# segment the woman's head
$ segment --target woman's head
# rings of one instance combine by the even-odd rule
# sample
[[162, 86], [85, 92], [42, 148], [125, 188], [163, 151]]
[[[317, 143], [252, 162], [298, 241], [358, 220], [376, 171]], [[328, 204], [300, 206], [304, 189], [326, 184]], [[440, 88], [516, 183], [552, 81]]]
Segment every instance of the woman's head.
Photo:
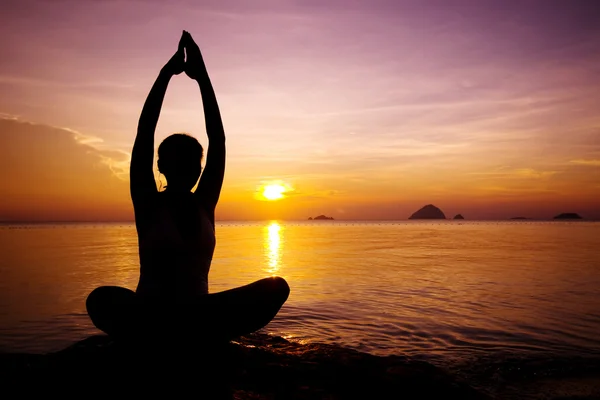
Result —
[[203, 149], [199, 142], [193, 137], [189, 135], [179, 133], [168, 136], [159, 146], [158, 151], [158, 168], [161, 173], [165, 175], [168, 188], [179, 190], [191, 190], [198, 180], [201, 170], [201, 162], [203, 154]]

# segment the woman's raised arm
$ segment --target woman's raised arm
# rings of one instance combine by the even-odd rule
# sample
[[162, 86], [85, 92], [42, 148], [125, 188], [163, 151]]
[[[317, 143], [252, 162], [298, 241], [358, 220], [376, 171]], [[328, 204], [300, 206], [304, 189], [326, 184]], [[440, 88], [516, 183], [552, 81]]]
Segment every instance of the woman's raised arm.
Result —
[[220, 194], [224, 177], [226, 153], [225, 148], [225, 135], [221, 117], [216, 97], [199, 48], [189, 33], [184, 31], [184, 40], [187, 57], [185, 71], [188, 76], [198, 82], [201, 93], [204, 111], [206, 129], [209, 141], [206, 164], [196, 191], [207, 208], [212, 212], [216, 207]]
[[185, 58], [183, 40], [183, 34], [177, 52], [161, 70], [146, 100], [139, 120], [137, 133], [132, 152], [130, 168], [130, 191], [137, 219], [139, 210], [157, 191], [153, 170], [154, 146], [154, 135], [167, 87], [172, 76], [183, 72]]

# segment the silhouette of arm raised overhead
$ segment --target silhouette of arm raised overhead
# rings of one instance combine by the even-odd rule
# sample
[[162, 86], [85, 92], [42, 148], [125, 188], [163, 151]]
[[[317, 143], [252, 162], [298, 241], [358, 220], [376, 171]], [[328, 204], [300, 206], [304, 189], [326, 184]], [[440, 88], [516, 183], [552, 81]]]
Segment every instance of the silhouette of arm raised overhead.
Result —
[[199, 196], [208, 211], [213, 212], [217, 204], [220, 194], [224, 177], [226, 153], [225, 146], [225, 135], [221, 117], [216, 97], [205, 65], [199, 48], [189, 33], [184, 31], [184, 40], [187, 58], [185, 71], [188, 76], [198, 82], [201, 93], [205, 117], [205, 122], [209, 143], [206, 158], [206, 164], [199, 183], [195, 193]]
[[161, 70], [146, 100], [139, 120], [137, 133], [132, 152], [130, 168], [130, 191], [136, 215], [136, 222], [140, 221], [144, 218], [138, 218], [152, 200], [157, 191], [153, 170], [154, 146], [154, 135], [166, 91], [171, 77], [184, 71], [185, 56], [182, 35], [178, 50]]

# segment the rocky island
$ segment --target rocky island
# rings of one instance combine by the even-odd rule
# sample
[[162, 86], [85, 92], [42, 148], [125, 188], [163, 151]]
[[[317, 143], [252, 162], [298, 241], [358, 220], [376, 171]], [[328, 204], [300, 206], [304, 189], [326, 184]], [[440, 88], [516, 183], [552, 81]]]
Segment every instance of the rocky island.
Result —
[[553, 219], [581, 219], [583, 218], [576, 213], [562, 213], [560, 214], [555, 216]]
[[437, 207], [431, 204], [430, 204], [423, 207], [414, 213], [409, 217], [410, 220], [417, 219], [446, 219], [444, 213]]
[[334, 218], [333, 217], [329, 217], [324, 215], [320, 215], [314, 218], [310, 217], [309, 216], [308, 220], [334, 220]]
[[73, 395], [80, 397], [87, 395], [118, 397], [168, 394], [168, 397], [193, 397], [211, 399], [251, 400], [284, 399], [440, 399], [445, 398], [470, 399], [487, 399], [485, 395], [433, 365], [401, 356], [380, 357], [332, 345], [294, 343], [277, 336], [255, 333], [225, 344], [207, 346], [203, 349], [175, 340], [166, 344], [130, 345], [114, 342], [104, 335], [92, 336], [56, 353], [41, 354], [0, 354], [0, 368], [6, 393], [18, 393], [20, 397], [42, 394], [45, 398], [56, 394], [63, 398]]
[[461, 215], [463, 214], [459, 214], [455, 215], [453, 219], [456, 220], [462, 220], [466, 219]]

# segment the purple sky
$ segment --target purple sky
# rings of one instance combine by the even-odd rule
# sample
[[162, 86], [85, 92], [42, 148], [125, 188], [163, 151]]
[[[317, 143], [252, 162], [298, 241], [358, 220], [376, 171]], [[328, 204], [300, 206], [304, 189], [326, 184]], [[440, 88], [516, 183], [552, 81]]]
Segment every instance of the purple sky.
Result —
[[[380, 212], [369, 212], [373, 218], [398, 217], [414, 211], [415, 206], [431, 202], [458, 212], [472, 209], [479, 218], [512, 216], [497, 210], [500, 204], [512, 212], [549, 216], [564, 207], [600, 218], [600, 158], [600, 3], [593, 1], [235, 1], [21, 1], [4, 1], [0, 9], [0, 113], [6, 118], [67, 129], [96, 140], [91, 145], [107, 154], [119, 176], [126, 177], [127, 161], [142, 103], [159, 70], [175, 50], [181, 29], [189, 30], [200, 45], [220, 102], [228, 137], [229, 155], [223, 211], [235, 218], [234, 205], [245, 200], [261, 182], [284, 180], [297, 190], [284, 217], [299, 217], [314, 211], [349, 217], [365, 214], [364, 207], [379, 207]], [[195, 133], [205, 144], [200, 97], [195, 86], [182, 76], [172, 82], [157, 133], [158, 140], [177, 130]], [[2, 135], [2, 145], [10, 145], [10, 132]]]

